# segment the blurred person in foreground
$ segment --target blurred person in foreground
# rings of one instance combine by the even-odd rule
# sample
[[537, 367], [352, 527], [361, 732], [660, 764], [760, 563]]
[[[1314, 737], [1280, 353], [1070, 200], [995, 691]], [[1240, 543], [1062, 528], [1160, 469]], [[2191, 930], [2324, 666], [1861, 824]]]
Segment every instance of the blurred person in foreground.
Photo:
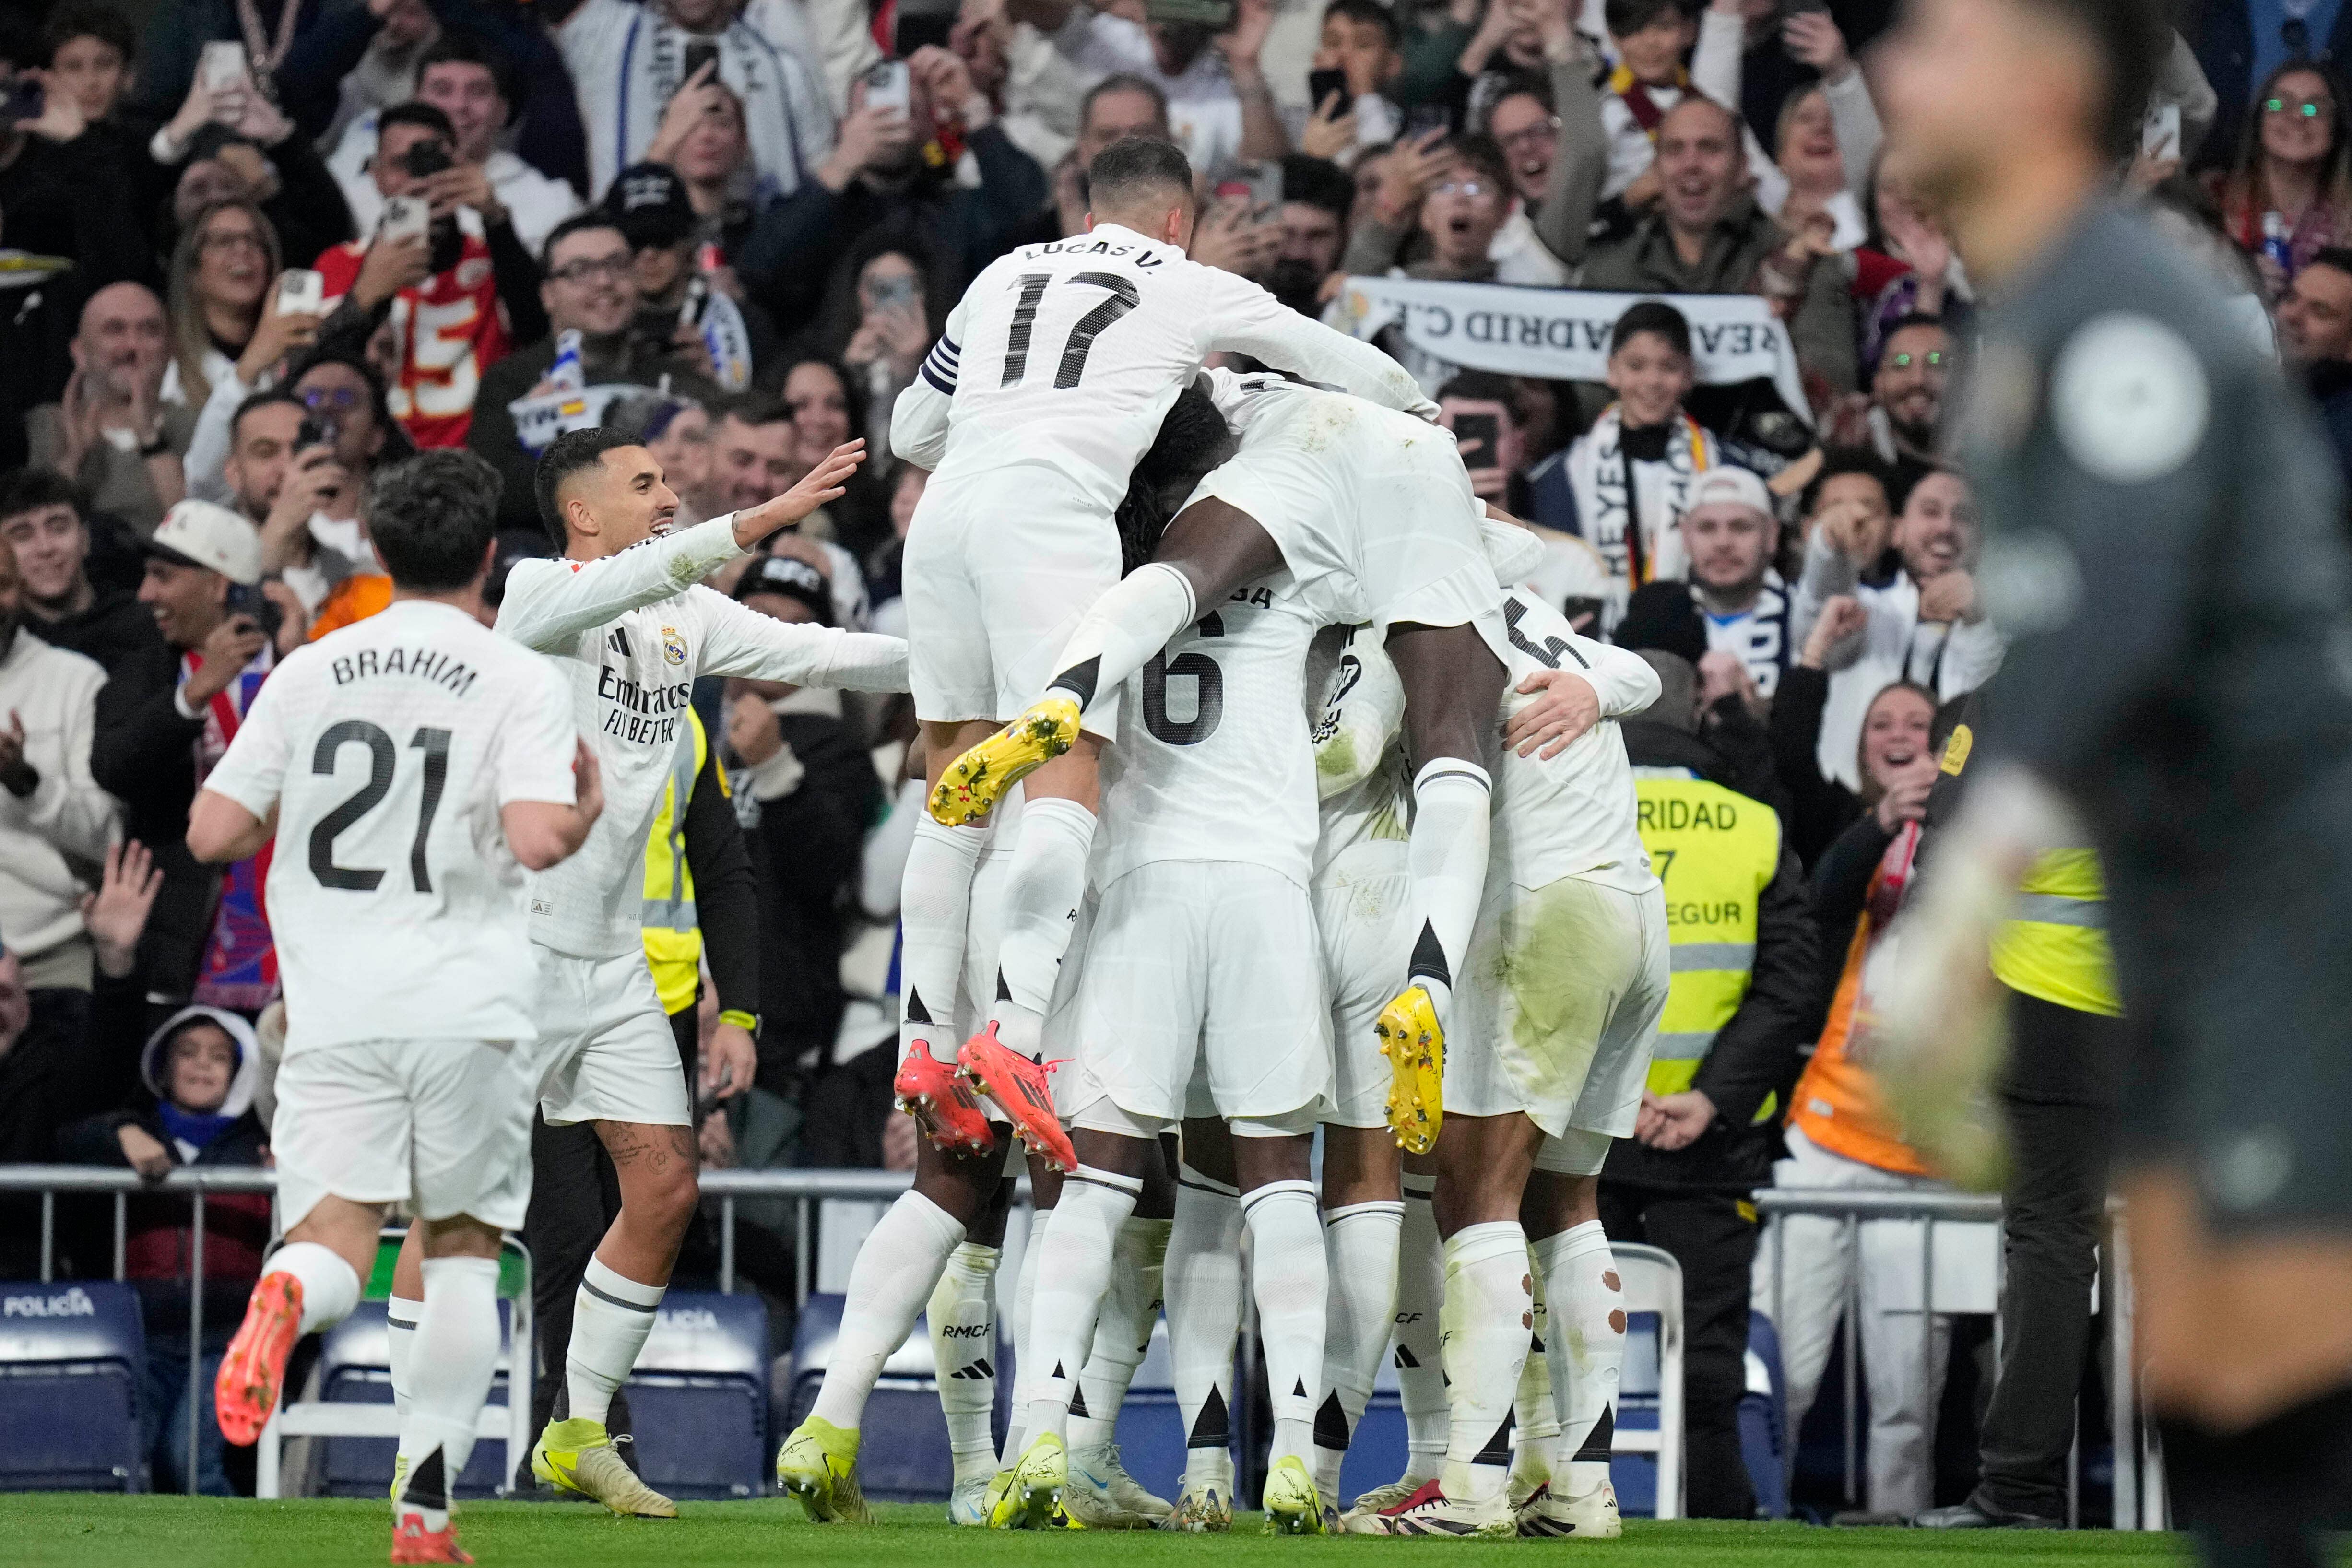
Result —
[[2121, 0], [1916, 0], [1883, 60], [1892, 156], [1948, 211], [1969, 271], [1997, 294], [1958, 441], [1987, 501], [1986, 601], [2013, 651], [1990, 697], [2000, 721], [1960, 813], [1943, 836], [1882, 996], [1880, 1066], [1915, 1136], [1956, 1176], [1986, 1184], [1997, 1159], [1980, 1107], [2008, 1046], [1990, 949], [2022, 878], [2045, 851], [2092, 844], [2105, 873], [2105, 920], [2130, 1039], [2117, 1163], [2129, 1216], [2137, 1339], [2175, 1507], [2212, 1564], [2314, 1564], [2328, 1559], [2318, 1531], [2352, 1457], [2352, 1146], [2338, 1109], [2352, 1096], [2352, 976], [2341, 960], [2352, 938], [2352, 827], [2340, 808], [2352, 781], [2352, 702], [2335, 647], [2352, 600], [2338, 483], [2318, 434], [2210, 285], [2114, 204], [2103, 187], [2138, 124], [2157, 48], [2145, 7]]

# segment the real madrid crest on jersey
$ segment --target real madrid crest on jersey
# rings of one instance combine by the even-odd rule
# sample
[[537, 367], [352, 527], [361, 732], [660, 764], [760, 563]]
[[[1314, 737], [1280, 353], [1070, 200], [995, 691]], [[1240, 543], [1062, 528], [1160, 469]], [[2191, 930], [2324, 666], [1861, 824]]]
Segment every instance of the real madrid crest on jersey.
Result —
[[675, 628], [665, 625], [662, 629], [662, 646], [666, 661], [673, 666], [683, 665], [688, 658], [688, 645], [686, 640]]

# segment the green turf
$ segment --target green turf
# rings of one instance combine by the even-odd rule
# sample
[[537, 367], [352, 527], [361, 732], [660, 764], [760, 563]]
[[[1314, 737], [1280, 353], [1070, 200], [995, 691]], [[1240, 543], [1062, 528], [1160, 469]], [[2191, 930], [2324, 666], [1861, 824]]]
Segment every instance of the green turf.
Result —
[[[679, 1521], [621, 1521], [583, 1504], [468, 1504], [460, 1514], [463, 1542], [486, 1568], [688, 1568], [846, 1563], [864, 1568], [1025, 1568], [1032, 1563], [1242, 1564], [1251, 1568], [1326, 1552], [1425, 1563], [1467, 1552], [1598, 1553], [1613, 1568], [1873, 1568], [1920, 1562], [1942, 1566], [1998, 1556], [2004, 1568], [2067, 1568], [2071, 1564], [2185, 1563], [2179, 1537], [2097, 1531], [1932, 1534], [1894, 1530], [1835, 1531], [1794, 1525], [1631, 1522], [1620, 1542], [1478, 1542], [1265, 1539], [1250, 1516], [1233, 1536], [951, 1531], [937, 1507], [884, 1506], [880, 1528], [813, 1527], [791, 1500], [688, 1505]], [[384, 1563], [390, 1537], [384, 1504], [348, 1500], [274, 1502], [44, 1493], [0, 1498], [0, 1563], [17, 1568], [283, 1568]]]

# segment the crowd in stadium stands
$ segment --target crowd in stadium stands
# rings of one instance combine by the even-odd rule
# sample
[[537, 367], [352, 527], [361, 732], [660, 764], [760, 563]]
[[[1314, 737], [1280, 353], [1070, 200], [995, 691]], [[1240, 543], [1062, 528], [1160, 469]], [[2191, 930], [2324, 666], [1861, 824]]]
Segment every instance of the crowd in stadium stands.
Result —
[[[1548, 550], [1537, 588], [1582, 625], [1654, 656], [1666, 695], [1625, 731], [1636, 762], [1692, 768], [1779, 812], [1789, 853], [1763, 900], [1748, 997], [1696, 1088], [1704, 1114], [1646, 1118], [1603, 1186], [1612, 1230], [1682, 1252], [1689, 1270], [1694, 1510], [1748, 1511], [1729, 1411], [1743, 1383], [1758, 1185], [1932, 1186], [1912, 1152], [1849, 1113], [1853, 989], [1936, 771], [1938, 707], [1989, 678], [2003, 649], [1978, 607], [1976, 499], [1937, 454], [1975, 317], [1971, 281], [1929, 206], [1882, 163], [1869, 50], [1888, 0], [1234, 0], [1230, 26], [1154, 19], [1150, 0], [965, 0], [952, 15], [891, 0], [175, 0], [143, 6], [34, 0], [0, 18], [0, 1159], [168, 1166], [266, 1160], [273, 1048], [283, 1033], [259, 866], [201, 867], [182, 843], [190, 801], [276, 660], [387, 601], [360, 498], [370, 472], [424, 447], [469, 446], [502, 476], [503, 558], [554, 553], [531, 497], [532, 455], [567, 396], [644, 435], [692, 521], [779, 494], [840, 440], [865, 435], [872, 456], [839, 501], [716, 585], [781, 618], [902, 632], [898, 555], [927, 476], [888, 452], [889, 415], [970, 278], [1009, 248], [1084, 231], [1087, 161], [1122, 136], [1172, 138], [1209, 191], [1192, 253], [1343, 327], [1364, 318], [1347, 278], [1617, 292], [1602, 346], [1552, 378], [1457, 363], [1386, 329], [1457, 434], [1478, 493], [1538, 524]], [[891, 1111], [897, 891], [923, 774], [909, 705], [714, 679], [694, 694], [758, 881], [759, 1077], [702, 1131], [709, 1165], [912, 1166], [915, 1131]], [[2352, 466], [2352, 137], [2334, 46], [2250, 0], [2210, 6], [2175, 47], [2123, 184], [2244, 302]], [[1957, 1495], [1936, 1466], [1937, 1380], [1977, 1343], [1951, 1321], [1901, 1310], [1899, 1245], [1864, 1240], [1871, 1506], [1904, 1513]], [[1815, 1397], [1841, 1310], [1832, 1236], [1789, 1232], [1816, 1264], [1780, 1326], [1795, 1416]], [[1787, 373], [1728, 382], [1710, 371], [1706, 296], [1751, 296], [1794, 351]], [[134, 1209], [128, 1264], [163, 1323], [185, 1320], [184, 1205]], [[214, 1213], [211, 1322], [226, 1335], [266, 1239], [266, 1217]], [[789, 1297], [790, 1240], [741, 1253], [747, 1273]], [[0, 1277], [27, 1277], [32, 1227], [0, 1223]], [[66, 1224], [67, 1267], [104, 1272], [105, 1243]], [[183, 528], [165, 517], [191, 497], [230, 508]]]

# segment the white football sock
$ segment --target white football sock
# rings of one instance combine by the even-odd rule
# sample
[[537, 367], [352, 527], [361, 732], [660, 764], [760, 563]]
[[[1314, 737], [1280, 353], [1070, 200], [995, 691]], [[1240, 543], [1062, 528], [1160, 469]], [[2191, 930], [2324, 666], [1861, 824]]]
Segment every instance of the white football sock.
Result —
[[1142, 1185], [1139, 1180], [1082, 1165], [1065, 1183], [1046, 1231], [1031, 1323], [1032, 1353], [1036, 1368], [1024, 1424], [1029, 1444], [1049, 1432], [1066, 1442], [1070, 1403], [1108, 1285], [1118, 1229], [1133, 1210]]
[[271, 1255], [263, 1272], [289, 1274], [301, 1285], [301, 1333], [307, 1334], [331, 1327], [347, 1317], [357, 1305], [362, 1283], [349, 1264], [339, 1254], [320, 1243], [289, 1242]]
[[1533, 1248], [1554, 1313], [1553, 1332], [1548, 1339], [1551, 1376], [1561, 1421], [1553, 1470], [1556, 1490], [1568, 1497], [1585, 1497], [1610, 1480], [1610, 1457], [1626, 1325], [1622, 1286], [1601, 1223], [1593, 1219], [1537, 1242]]
[[1114, 1249], [1111, 1275], [1087, 1360], [1079, 1378], [1079, 1397], [1073, 1402], [1068, 1439], [1073, 1451], [1089, 1450], [1114, 1442], [1118, 1414], [1129, 1387], [1149, 1347], [1151, 1333], [1161, 1311], [1164, 1265], [1172, 1220], [1129, 1218], [1119, 1228]]
[[866, 1403], [887, 1359], [904, 1343], [954, 1249], [963, 1239], [965, 1228], [922, 1193], [910, 1190], [899, 1197], [870, 1232], [854, 1261], [844, 1301], [840, 1328], [812, 1414], [841, 1428], [858, 1428]]
[[1442, 1025], [1449, 1020], [1453, 980], [1462, 970], [1482, 895], [1487, 868], [1490, 835], [1491, 780], [1484, 768], [1468, 760], [1438, 757], [1423, 767], [1413, 781], [1414, 814], [1407, 850], [1412, 909], [1419, 934], [1411, 957], [1409, 984], [1421, 984], [1429, 993]]
[[395, 1511], [421, 1511], [427, 1531], [446, 1529], [451, 1490], [471, 1457], [480, 1413], [491, 1386], [501, 1346], [497, 1301], [499, 1265], [496, 1259], [445, 1256], [422, 1261], [425, 1294], [412, 1351], [410, 1406], [401, 1423], [399, 1449], [412, 1459]]
[[1197, 618], [1191, 581], [1180, 569], [1151, 561], [1141, 566], [1097, 599], [1063, 645], [1062, 667], [1048, 688], [1074, 697], [1084, 709], [1100, 694], [1116, 690]]
[[1165, 1272], [1173, 1384], [1187, 1437], [1186, 1479], [1216, 1486], [1230, 1498], [1233, 1481], [1231, 1409], [1235, 1343], [1244, 1306], [1240, 1246], [1244, 1226], [1238, 1190], [1181, 1166]]
[[1087, 861], [1096, 827], [1096, 815], [1076, 800], [1032, 798], [1024, 802], [1019, 838], [1005, 881], [1003, 927], [997, 953], [1001, 996], [991, 1013], [1003, 1045], [1024, 1054], [1034, 1054], [1078, 907], [1084, 899]]
[[1560, 1426], [1552, 1386], [1548, 1351], [1550, 1330], [1544, 1281], [1540, 1268], [1531, 1262], [1532, 1302], [1530, 1345], [1514, 1400], [1514, 1450], [1512, 1482], [1515, 1493], [1530, 1492], [1549, 1479]]
[[387, 1300], [387, 1358], [396, 1412], [404, 1424], [409, 1406], [409, 1365], [414, 1334], [424, 1302], [394, 1295]]
[[1433, 1217], [1434, 1176], [1407, 1173], [1403, 1176], [1404, 1214], [1400, 1234], [1394, 1322], [1394, 1356], [1402, 1410], [1407, 1425], [1408, 1459], [1404, 1479], [1416, 1484], [1435, 1478], [1443, 1465], [1450, 1433], [1450, 1410], [1442, 1364], [1441, 1309], [1444, 1298], [1444, 1257]]
[[1053, 1211], [1049, 1208], [1034, 1211], [1027, 1228], [1023, 1257], [1011, 1307], [1014, 1369], [1013, 1396], [1001, 1460], [1001, 1468], [1010, 1468], [1019, 1458], [1025, 1441], [1025, 1411], [1034, 1388], [1034, 1367], [1030, 1334], [1038, 1271], [1042, 1262], [1045, 1236]]
[[1531, 1281], [1526, 1237], [1517, 1221], [1492, 1221], [1466, 1226], [1444, 1242], [1444, 1360], [1451, 1407], [1450, 1436], [1442, 1481], [1446, 1496], [1456, 1500], [1481, 1500], [1503, 1495], [1507, 1480], [1512, 1404], [1528, 1351], [1531, 1312]]
[[1354, 1430], [1370, 1396], [1381, 1356], [1390, 1341], [1396, 1297], [1398, 1249], [1404, 1207], [1401, 1200], [1374, 1200], [1329, 1210], [1325, 1217], [1329, 1295], [1323, 1367], [1327, 1392], [1316, 1416], [1316, 1476], [1327, 1501], [1335, 1499], [1340, 1467]]
[[997, 1381], [993, 1284], [1002, 1257], [998, 1248], [965, 1240], [953, 1249], [926, 1306], [926, 1319], [942, 1411], [945, 1417], [957, 1481], [992, 1475], [996, 1466], [992, 1421]]
[[573, 1329], [567, 1354], [567, 1392], [570, 1417], [604, 1423], [614, 1394], [627, 1378], [653, 1326], [667, 1287], [632, 1281], [592, 1256], [575, 1297]]
[[1314, 1460], [1314, 1418], [1320, 1399], [1329, 1287], [1326, 1252], [1315, 1188], [1311, 1182], [1300, 1180], [1268, 1183], [1244, 1194], [1242, 1205], [1250, 1240], [1251, 1276], [1274, 1419], [1269, 1464], [1293, 1456], [1311, 1465]]
[[953, 1014], [966, 941], [971, 884], [979, 858], [991, 838], [988, 827], [943, 826], [920, 809], [901, 884], [901, 925], [902, 1052], [919, 1040], [936, 1060], [953, 1064], [961, 1041], [954, 1037]]

